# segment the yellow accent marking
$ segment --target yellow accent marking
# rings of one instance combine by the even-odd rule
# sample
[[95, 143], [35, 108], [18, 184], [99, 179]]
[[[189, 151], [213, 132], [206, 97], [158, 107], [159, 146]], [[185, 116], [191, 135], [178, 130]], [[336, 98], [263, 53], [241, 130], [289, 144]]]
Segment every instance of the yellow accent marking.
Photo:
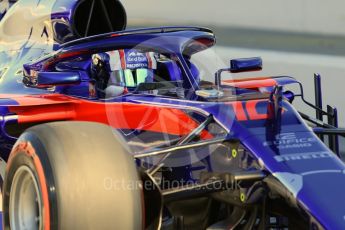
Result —
[[245, 194], [243, 192], [242, 194], [241, 192], [240, 197], [241, 202], [244, 202], [246, 198]]
[[236, 149], [232, 149], [232, 157], [235, 158], [237, 157], [237, 150]]

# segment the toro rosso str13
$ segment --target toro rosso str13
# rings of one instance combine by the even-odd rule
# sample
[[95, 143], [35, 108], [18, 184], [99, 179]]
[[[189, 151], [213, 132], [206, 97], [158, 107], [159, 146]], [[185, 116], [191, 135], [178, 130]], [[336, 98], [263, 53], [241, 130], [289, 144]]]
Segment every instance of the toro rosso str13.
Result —
[[[216, 42], [213, 32], [209, 29], [192, 27], [169, 27], [126, 30], [126, 14], [120, 2], [113, 0], [25, 0], [27, 1], [1, 1], [2, 17], [0, 28], [0, 93], [1, 131], [0, 141], [3, 205], [3, 229], [14, 229], [244, 229], [345, 229], [345, 165], [341, 159], [337, 136], [345, 133], [343, 129], [337, 128], [337, 109], [328, 106], [327, 111], [323, 110], [321, 93], [320, 76], [315, 75], [316, 105], [305, 100], [302, 86], [295, 78], [287, 76], [252, 78], [229, 80], [225, 74], [261, 70], [262, 62], [260, 58], [235, 59], [230, 61], [230, 66], [211, 69], [214, 60], [209, 52]], [[317, 111], [315, 119], [297, 111], [292, 104], [296, 97]], [[288, 91], [290, 85], [299, 86], [297, 92]]]

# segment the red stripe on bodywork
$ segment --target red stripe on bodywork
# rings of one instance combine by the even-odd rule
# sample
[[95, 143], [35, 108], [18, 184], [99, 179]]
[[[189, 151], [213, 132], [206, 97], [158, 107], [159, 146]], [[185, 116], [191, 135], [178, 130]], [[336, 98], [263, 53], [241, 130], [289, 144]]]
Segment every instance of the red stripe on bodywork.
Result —
[[29, 106], [42, 105], [59, 104], [63, 104], [67, 102], [79, 101], [77, 100], [79, 99], [74, 99], [70, 97], [64, 95], [58, 94], [54, 94], [34, 95], [29, 95], [9, 94], [0, 94], [0, 98], [8, 98], [14, 100], [21, 106]]
[[[199, 124], [184, 112], [178, 109], [145, 104], [121, 103], [104, 103], [96, 102], [74, 98], [58, 94], [49, 94], [51, 95], [29, 96], [13, 96], [9, 97], [17, 101], [19, 105], [9, 106], [10, 112], [17, 114], [19, 123], [42, 122], [61, 120], [67, 120], [90, 121], [103, 123], [119, 129], [137, 129], [158, 132], [162, 132], [180, 136], [188, 134], [192, 130], [196, 128]], [[211, 135], [204, 131], [201, 136], [204, 138], [211, 138]]]
[[222, 82], [223, 84], [232, 86], [240, 88], [252, 89], [256, 89], [264, 87], [271, 87], [277, 85], [277, 83], [274, 79], [270, 78], [247, 78], [245, 79], [239, 79], [225, 80]]
[[54, 121], [59, 120], [70, 120], [74, 118], [75, 116], [74, 115], [73, 104], [64, 103], [64, 104], [41, 105], [31, 106], [13, 106], [9, 108], [10, 112], [12, 112], [18, 115], [18, 123], [42, 122]]
[[260, 120], [267, 119], [268, 117], [268, 113], [261, 114], [257, 112], [257, 108], [256, 107], [259, 102], [266, 101], [264, 100], [255, 100], [251, 101], [247, 101], [246, 104], [246, 109], [250, 120]]
[[244, 121], [248, 120], [242, 103], [241, 101], [235, 101], [237, 102], [232, 102], [228, 104], [233, 106], [233, 107], [236, 118], [239, 121]]
[[[118, 129], [137, 129], [165, 133], [182, 136], [188, 134], [200, 124], [182, 110], [168, 107], [160, 107], [156, 105], [112, 102], [114, 103], [104, 103], [79, 99], [59, 94], [49, 94], [45, 95], [32, 95], [28, 96], [12, 95], [0, 95], [3, 98], [10, 98], [17, 101], [20, 105], [9, 105], [10, 112], [17, 114], [19, 123], [44, 122], [63, 120], [92, 121], [106, 124]], [[263, 114], [259, 114], [256, 107], [258, 103], [266, 100], [250, 100], [244, 102], [240, 101], [230, 102], [225, 104], [233, 107], [236, 118], [239, 121], [267, 119], [268, 115], [267, 112]], [[205, 131], [202, 134], [202, 139], [211, 138], [211, 135]]]

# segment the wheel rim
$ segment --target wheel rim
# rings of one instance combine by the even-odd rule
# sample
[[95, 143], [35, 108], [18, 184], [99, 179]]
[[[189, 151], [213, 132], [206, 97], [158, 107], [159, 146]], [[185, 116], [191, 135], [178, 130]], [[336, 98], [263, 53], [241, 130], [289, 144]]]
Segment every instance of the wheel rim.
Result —
[[42, 229], [43, 224], [42, 207], [42, 200], [40, 191], [38, 183], [32, 171], [29, 167], [25, 166], [20, 166], [14, 175], [10, 193], [9, 212], [11, 230], [25, 229], [29, 230], [34, 229]]

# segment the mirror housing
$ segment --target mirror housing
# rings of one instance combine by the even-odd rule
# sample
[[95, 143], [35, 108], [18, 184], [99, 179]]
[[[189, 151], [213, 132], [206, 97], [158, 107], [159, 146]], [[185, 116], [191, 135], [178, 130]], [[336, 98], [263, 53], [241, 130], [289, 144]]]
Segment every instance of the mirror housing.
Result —
[[254, 57], [250, 58], [246, 58], [234, 59], [230, 60], [230, 72], [232, 73], [236, 73], [252, 71], [258, 71], [262, 70], [262, 59], [259, 57]]
[[38, 72], [37, 77], [37, 87], [50, 87], [54, 86], [71, 85], [79, 84], [81, 82], [81, 78], [79, 73], [77, 72]]
[[251, 58], [246, 58], [234, 59], [230, 60], [230, 68], [221, 69], [216, 72], [215, 75], [215, 83], [218, 87], [221, 86], [221, 76], [222, 72], [227, 72], [236, 73], [254, 71], [258, 71], [262, 70], [262, 59], [259, 57], [255, 57]]

